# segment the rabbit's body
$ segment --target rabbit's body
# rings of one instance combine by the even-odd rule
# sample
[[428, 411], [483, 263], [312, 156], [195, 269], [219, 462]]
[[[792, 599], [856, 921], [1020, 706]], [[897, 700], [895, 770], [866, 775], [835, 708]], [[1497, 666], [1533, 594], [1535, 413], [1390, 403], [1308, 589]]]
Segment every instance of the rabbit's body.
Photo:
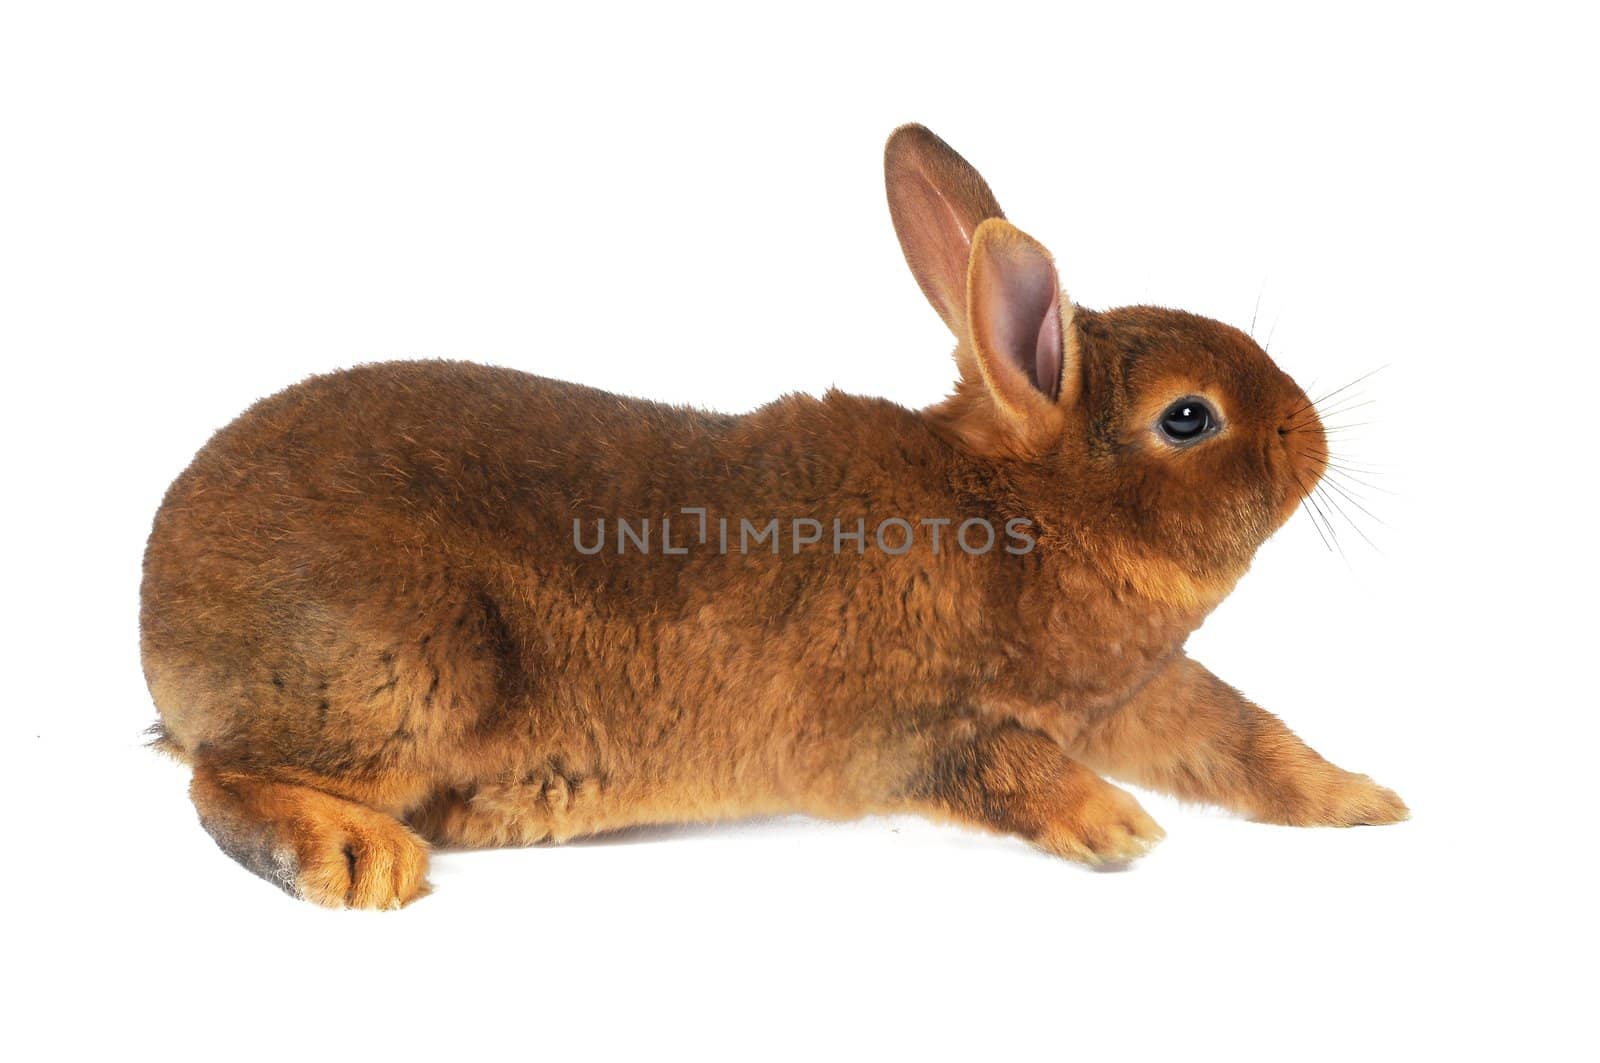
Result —
[[[963, 390], [943, 406], [919, 413], [877, 399], [787, 397], [742, 417], [717, 415], [630, 399], [512, 371], [454, 362], [388, 363], [317, 377], [262, 402], [215, 436], [167, 494], [145, 556], [143, 656], [166, 747], [195, 763], [194, 798], [208, 831], [244, 864], [311, 900], [372, 906], [402, 903], [422, 892], [426, 840], [455, 845], [525, 844], [641, 824], [790, 811], [833, 817], [910, 810], [1018, 834], [1056, 852], [1094, 862], [1134, 857], [1161, 834], [1130, 796], [1095, 776], [1091, 767], [1286, 823], [1390, 819], [1404, 811], [1392, 794], [1324, 763], [1277, 723], [1182, 656], [1183, 640], [1236, 581], [1258, 540], [1298, 504], [1274, 488], [1244, 494], [1214, 543], [1193, 543], [1183, 522], [1169, 528], [1109, 465], [1123, 444], [1108, 435], [1101, 457], [1043, 459], [985, 403], [973, 377], [981, 345], [962, 340]], [[1138, 310], [1064, 315], [1087, 394], [1098, 388], [1091, 351], [1113, 354], [1122, 377], [1193, 347], [1217, 360], [1254, 358], [1247, 337], [1201, 318]], [[1282, 415], [1304, 397], [1274, 369], [1231, 374]], [[1275, 451], [1253, 475], [1277, 477]]]
[[[978, 516], [1000, 530], [1008, 518], [961, 488], [975, 473], [912, 412], [873, 399], [789, 397], [744, 417], [717, 416], [630, 399], [504, 369], [449, 362], [380, 364], [313, 379], [264, 401], [219, 434], [169, 492], [148, 547], [144, 618], [146, 671], [172, 748], [262, 770], [343, 782], [384, 812], [414, 817], [436, 841], [478, 844], [557, 839], [631, 824], [795, 809], [825, 815], [858, 815], [881, 799], [878, 780], [853, 797], [852, 772], [899, 771], [882, 756], [895, 735], [972, 714], [979, 703], [1047, 703], [1088, 714], [1117, 701], [1178, 645], [1199, 617], [1195, 610], [1106, 594], [1104, 581], [1061, 573], [1074, 608], [1055, 618], [1017, 539], [969, 554], [956, 541], [956, 524]], [[921, 548], [890, 555], [873, 540], [880, 521], [903, 513], [908, 521], [949, 514], [937, 556], [926, 525]], [[826, 517], [823, 539], [794, 548], [794, 519]], [[739, 522], [761, 530], [778, 519], [778, 553]], [[602, 514], [649, 535], [643, 549]], [[707, 543], [700, 538], [694, 506], [707, 510]]]

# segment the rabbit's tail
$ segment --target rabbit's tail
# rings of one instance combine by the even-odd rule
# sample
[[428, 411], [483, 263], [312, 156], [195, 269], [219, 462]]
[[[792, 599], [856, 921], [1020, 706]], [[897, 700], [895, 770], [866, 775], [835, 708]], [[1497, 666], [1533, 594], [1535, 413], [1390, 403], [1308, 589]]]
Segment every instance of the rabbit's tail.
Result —
[[168, 734], [162, 722], [157, 721], [143, 732], [147, 739], [146, 746], [185, 764], [192, 762], [190, 753]]

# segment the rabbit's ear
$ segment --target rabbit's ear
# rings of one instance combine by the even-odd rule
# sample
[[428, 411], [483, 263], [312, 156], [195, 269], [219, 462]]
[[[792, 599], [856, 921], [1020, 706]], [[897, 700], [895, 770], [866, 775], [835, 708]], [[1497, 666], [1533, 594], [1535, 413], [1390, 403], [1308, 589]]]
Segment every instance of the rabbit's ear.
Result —
[[1041, 244], [1003, 219], [992, 219], [981, 224], [974, 235], [967, 285], [967, 312], [972, 352], [1001, 424], [1018, 441], [1028, 445], [1045, 443], [1063, 427], [1063, 409], [1076, 401], [1078, 390], [1075, 335], [1071, 326], [1072, 305], [1064, 300], [1051, 256]]
[[901, 126], [890, 137], [885, 148], [885, 176], [891, 217], [905, 257], [926, 297], [958, 339], [966, 336], [967, 273], [973, 235], [983, 220], [1005, 216], [980, 174], [947, 144], [922, 125]]

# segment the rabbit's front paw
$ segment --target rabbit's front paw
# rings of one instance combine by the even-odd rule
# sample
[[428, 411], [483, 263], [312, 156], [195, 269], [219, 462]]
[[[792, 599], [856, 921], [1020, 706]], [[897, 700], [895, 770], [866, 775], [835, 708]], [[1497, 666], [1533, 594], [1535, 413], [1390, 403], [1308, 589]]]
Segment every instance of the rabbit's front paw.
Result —
[[1127, 792], [1096, 778], [1088, 793], [1078, 795], [1078, 799], [1055, 815], [1035, 840], [1038, 845], [1051, 853], [1093, 866], [1115, 866], [1128, 863], [1144, 855], [1165, 837], [1165, 832]]
[[1295, 820], [1300, 825], [1347, 826], [1392, 824], [1408, 819], [1410, 814], [1406, 804], [1395, 792], [1378, 784], [1366, 775], [1343, 773], [1342, 778], [1313, 796]]
[[1291, 796], [1255, 816], [1259, 820], [1296, 826], [1348, 826], [1392, 824], [1408, 819], [1410, 814], [1404, 802], [1395, 792], [1376, 783], [1367, 776], [1327, 766], [1296, 781]]

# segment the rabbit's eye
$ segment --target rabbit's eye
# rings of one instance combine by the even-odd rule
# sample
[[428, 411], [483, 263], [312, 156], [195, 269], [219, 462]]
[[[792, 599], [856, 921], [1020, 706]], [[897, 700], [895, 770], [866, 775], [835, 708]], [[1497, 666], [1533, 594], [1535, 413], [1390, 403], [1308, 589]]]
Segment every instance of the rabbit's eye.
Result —
[[1216, 417], [1205, 402], [1193, 398], [1185, 398], [1173, 404], [1163, 413], [1159, 422], [1159, 430], [1169, 441], [1182, 444], [1192, 442], [1212, 432], [1217, 426]]

